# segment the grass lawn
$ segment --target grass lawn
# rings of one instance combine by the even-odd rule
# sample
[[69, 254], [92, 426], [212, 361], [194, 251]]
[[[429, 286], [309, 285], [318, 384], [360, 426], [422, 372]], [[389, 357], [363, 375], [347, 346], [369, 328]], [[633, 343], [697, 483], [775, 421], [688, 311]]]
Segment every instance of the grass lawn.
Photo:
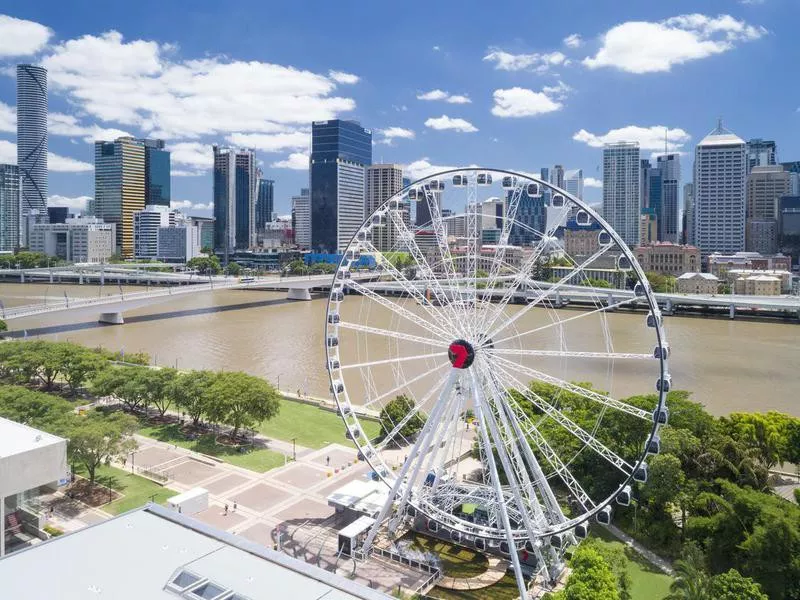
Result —
[[515, 600], [519, 597], [519, 593], [514, 575], [509, 572], [497, 583], [491, 586], [477, 590], [465, 591], [461, 591], [451, 590], [435, 587], [428, 593], [427, 598], [446, 600]]
[[602, 544], [613, 545], [623, 548], [628, 559], [628, 571], [631, 577], [631, 592], [632, 600], [662, 600], [668, 595], [672, 578], [660, 571], [645, 560], [637, 553], [602, 528], [597, 528], [592, 533], [593, 537], [599, 538]]
[[[101, 507], [106, 512], [116, 515], [141, 506], [152, 500], [159, 504], [164, 504], [167, 499], [177, 494], [175, 491], [165, 488], [150, 480], [114, 467], [101, 465], [96, 470], [96, 482], [125, 495], [123, 497]], [[78, 468], [77, 473], [87, 477], [85, 469]]]
[[[260, 433], [271, 438], [288, 441], [295, 437], [298, 445], [314, 449], [318, 449], [335, 442], [345, 445], [351, 445], [350, 441], [345, 438], [345, 426], [340, 416], [336, 413], [321, 409], [316, 406], [285, 399], [281, 401], [280, 412], [276, 417], [264, 423], [257, 428]], [[376, 437], [380, 431], [379, 422], [368, 419], [360, 418], [359, 421], [370, 439]]]
[[222, 445], [217, 443], [213, 434], [204, 435], [194, 440], [187, 439], [182, 432], [178, 424], [154, 424], [142, 423], [138, 433], [147, 437], [179, 446], [197, 452], [216, 457], [228, 463], [262, 473], [274, 468], [285, 464], [285, 458], [283, 454], [264, 448], [254, 449], [244, 453], [239, 452], [237, 448]]
[[416, 549], [437, 554], [441, 560], [445, 576], [459, 578], [470, 578], [485, 572], [488, 568], [488, 559], [482, 554], [471, 549], [426, 536], [416, 533], [409, 533], [407, 538], [413, 540], [413, 545]]

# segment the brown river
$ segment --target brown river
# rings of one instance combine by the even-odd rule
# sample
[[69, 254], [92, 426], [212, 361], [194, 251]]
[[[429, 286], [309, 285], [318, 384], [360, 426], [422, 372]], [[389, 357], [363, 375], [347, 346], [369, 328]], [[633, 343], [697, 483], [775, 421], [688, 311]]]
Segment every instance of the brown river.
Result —
[[[97, 311], [73, 313], [65, 312], [10, 321], [9, 328], [14, 331], [26, 330], [28, 338], [70, 340], [87, 345], [149, 353], [155, 363], [183, 368], [242, 370], [268, 378], [283, 389], [328, 397], [328, 384], [325, 368], [324, 328], [326, 300], [318, 299], [308, 302], [287, 302], [283, 293], [248, 290], [225, 290], [173, 298], [125, 313], [124, 326], [98, 326]], [[800, 323], [773, 321], [753, 321], [679, 316], [665, 318], [665, 325], [672, 352], [670, 367], [675, 388], [688, 390], [713, 413], [778, 410], [800, 416]], [[0, 284], [0, 299], [5, 307], [41, 303], [69, 297], [96, 296], [104, 292], [96, 286], [50, 284]], [[613, 390], [606, 384], [604, 367], [589, 364], [584, 371], [573, 364], [561, 367], [560, 378], [590, 381], [620, 397], [652, 391], [652, 376], [643, 377], [636, 365], [622, 365], [614, 379]], [[643, 326], [644, 314], [616, 313], [608, 315], [608, 332], [617, 352], [648, 352], [652, 347], [652, 331]], [[373, 326], [392, 330], [394, 324], [388, 315], [375, 311], [365, 315], [352, 304], [342, 314]], [[597, 350], [602, 340], [598, 327], [576, 328], [570, 334], [589, 350]], [[354, 346], [342, 347], [342, 362], [372, 360], [386, 356], [379, 351]], [[536, 308], [517, 321], [516, 327], [530, 329], [549, 322], [547, 311]], [[579, 311], [559, 311], [559, 319], [574, 317]], [[107, 287], [107, 293], [117, 293], [118, 287]], [[376, 368], [375, 377], [382, 377], [384, 372]]]

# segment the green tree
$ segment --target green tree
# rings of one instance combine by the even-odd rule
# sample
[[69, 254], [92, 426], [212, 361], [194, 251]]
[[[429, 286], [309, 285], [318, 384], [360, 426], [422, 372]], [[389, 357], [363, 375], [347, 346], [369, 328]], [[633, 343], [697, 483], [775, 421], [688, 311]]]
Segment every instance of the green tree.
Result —
[[652, 272], [646, 272], [645, 275], [654, 291], [660, 293], [665, 293], [674, 291], [675, 281], [674, 277], [650, 271]]
[[790, 434], [797, 419], [782, 413], [771, 411], [765, 414], [749, 413], [733, 413], [726, 419], [722, 420], [723, 426], [731, 437], [755, 450], [761, 463], [768, 469], [773, 468], [776, 464], [785, 462], [789, 453], [788, 443]]
[[[412, 399], [405, 395], [399, 395], [382, 407], [379, 414], [379, 418], [381, 429], [381, 434], [385, 436], [392, 432], [396, 426], [400, 424], [409, 414], [416, 409], [416, 405]], [[416, 411], [415, 415], [409, 418], [395, 435], [395, 440], [400, 436], [407, 439], [418, 433], [424, 425], [427, 417], [420, 411]]]
[[213, 248], [209, 246], [203, 246], [201, 249], [201, 253], [204, 254], [209, 255], [213, 254]]
[[134, 411], [141, 407], [145, 407], [148, 400], [148, 391], [145, 385], [145, 376], [139, 374], [140, 370], [146, 370], [142, 367], [112, 367], [98, 374], [92, 382], [92, 392], [99, 396], [113, 396], [119, 399], [130, 411]]
[[287, 270], [290, 274], [295, 275], [304, 275], [308, 273], [308, 268], [303, 260], [299, 259], [291, 262], [287, 265]]
[[87, 381], [92, 379], [105, 369], [109, 367], [108, 361], [94, 351], [86, 348], [77, 344], [70, 344], [70, 352], [64, 357], [64, 361], [62, 367], [62, 372], [64, 379], [70, 387], [70, 394], [75, 395], [78, 389]]
[[710, 591], [711, 597], [715, 600], [769, 600], [769, 597], [761, 591], [761, 586], [750, 578], [742, 576], [736, 569], [731, 569], [726, 572], [715, 576], [711, 579], [710, 586]]
[[63, 422], [73, 411], [72, 405], [65, 400], [56, 396], [13, 385], [0, 385], [0, 416], [24, 424], [53, 433], [61, 432], [63, 428]]
[[240, 372], [225, 372], [219, 374], [210, 389], [210, 399], [207, 415], [214, 421], [233, 427], [231, 434], [234, 438], [242, 427], [253, 427], [277, 415], [280, 407], [279, 394], [275, 387], [263, 379]]
[[2, 319], [0, 319], [0, 332], [7, 331], [8, 329], [6, 321]]
[[136, 369], [139, 384], [144, 390], [145, 399], [144, 403], [147, 408], [151, 405], [155, 406], [160, 416], [163, 417], [174, 401], [171, 392], [173, 388], [173, 383], [177, 377], [177, 370], [170, 368], [161, 368], [159, 369]]
[[225, 268], [226, 273], [230, 275], [235, 277], [240, 275], [241, 271], [241, 266], [234, 261], [230, 261]]
[[187, 413], [195, 426], [206, 413], [212, 401], [210, 391], [219, 374], [209, 371], [203, 370], [179, 374], [171, 383], [169, 393], [174, 399], [176, 406]]
[[660, 454], [650, 458], [647, 483], [641, 487], [641, 498], [652, 504], [656, 510], [664, 511], [668, 503], [675, 501], [685, 483], [685, 475], [679, 458], [671, 454]]
[[132, 416], [119, 412], [105, 414], [96, 410], [83, 415], [74, 416], [68, 430], [69, 441], [68, 454], [72, 463], [79, 463], [85, 467], [89, 476], [89, 481], [93, 484], [95, 480], [97, 467], [103, 464], [107, 464], [112, 460], [125, 455], [135, 449], [137, 445], [132, 436], [137, 427], [137, 420]]
[[670, 593], [666, 600], [714, 600], [710, 593], [710, 580], [705, 568], [705, 558], [701, 549], [692, 542], [685, 544], [679, 560], [674, 562], [674, 580], [670, 587]]
[[620, 595], [617, 586], [616, 578], [611, 568], [597, 549], [589, 546], [581, 545], [576, 549], [570, 562], [572, 571], [563, 590], [558, 594], [553, 595], [560, 600], [620, 600]]
[[222, 272], [222, 268], [219, 259], [215, 256], [202, 256], [200, 257], [196, 257], [189, 260], [186, 265], [188, 269], [196, 270], [198, 274], [205, 275], [216, 275]]
[[621, 600], [631, 600], [631, 592], [632, 580], [628, 570], [629, 562], [624, 549], [618, 545], [613, 545], [601, 542], [598, 538], [591, 537], [582, 543], [585, 545], [594, 548], [603, 558], [610, 567], [617, 579], [617, 587], [619, 594]]

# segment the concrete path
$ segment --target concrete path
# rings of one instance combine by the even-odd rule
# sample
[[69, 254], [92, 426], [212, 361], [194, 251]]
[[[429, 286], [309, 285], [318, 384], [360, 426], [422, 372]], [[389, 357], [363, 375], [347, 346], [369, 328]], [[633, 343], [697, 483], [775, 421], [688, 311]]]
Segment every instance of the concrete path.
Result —
[[435, 585], [442, 588], [454, 590], [473, 590], [485, 588], [497, 584], [504, 577], [508, 569], [510, 563], [507, 561], [494, 556], [488, 556], [489, 565], [487, 570], [479, 575], [469, 578], [445, 577]]
[[653, 565], [669, 576], [673, 575], [673, 570], [670, 562], [662, 558], [653, 552], [649, 550], [636, 541], [630, 536], [622, 531], [614, 525], [607, 526], [609, 532], [630, 547]]

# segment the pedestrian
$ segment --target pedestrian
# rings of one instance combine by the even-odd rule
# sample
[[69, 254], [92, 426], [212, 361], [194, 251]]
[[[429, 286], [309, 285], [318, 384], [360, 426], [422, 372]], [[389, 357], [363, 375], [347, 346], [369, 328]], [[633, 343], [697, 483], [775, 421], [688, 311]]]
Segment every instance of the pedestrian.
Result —
[[228, 504], [225, 504], [224, 507], [224, 515], [227, 516], [229, 508]]
[[326, 456], [326, 466], [329, 466], [330, 464], [330, 456], [328, 456], [330, 455]]
[[237, 509], [237, 501], [234, 500], [233, 505], [233, 511], [235, 512]]

